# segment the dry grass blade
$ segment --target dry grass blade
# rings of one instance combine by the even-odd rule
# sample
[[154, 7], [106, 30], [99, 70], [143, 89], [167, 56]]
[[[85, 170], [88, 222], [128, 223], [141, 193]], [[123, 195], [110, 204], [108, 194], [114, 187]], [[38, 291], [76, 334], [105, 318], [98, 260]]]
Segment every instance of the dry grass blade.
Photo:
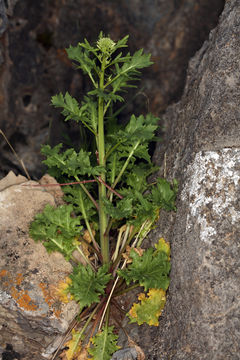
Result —
[[20, 164], [24, 171], [29, 181], [30, 180], [31, 180], [30, 176], [22, 160], [17, 154], [7, 138], [3, 131], [0, 128], [0, 133], [3, 137], [7, 143], [17, 160]]

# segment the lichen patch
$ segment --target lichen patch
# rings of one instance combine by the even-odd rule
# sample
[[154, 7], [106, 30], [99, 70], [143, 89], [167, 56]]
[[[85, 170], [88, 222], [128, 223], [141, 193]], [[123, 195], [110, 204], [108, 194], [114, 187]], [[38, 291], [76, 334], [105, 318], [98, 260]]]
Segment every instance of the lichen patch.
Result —
[[240, 149], [236, 148], [226, 148], [216, 151], [202, 151], [196, 154], [194, 161], [187, 167], [187, 181], [181, 195], [182, 201], [186, 201], [189, 197], [189, 211], [187, 217], [186, 231], [190, 230], [192, 226], [198, 225], [200, 230], [200, 239], [206, 243], [211, 244], [214, 235], [218, 233], [215, 225], [224, 219], [234, 225], [240, 221], [240, 212], [237, 203], [237, 195], [240, 189]]

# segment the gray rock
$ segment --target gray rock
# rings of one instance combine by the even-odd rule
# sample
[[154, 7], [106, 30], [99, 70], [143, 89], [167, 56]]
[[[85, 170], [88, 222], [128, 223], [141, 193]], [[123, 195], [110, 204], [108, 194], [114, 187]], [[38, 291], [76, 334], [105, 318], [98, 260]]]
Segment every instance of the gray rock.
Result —
[[6, 7], [4, 1], [5, 0], [0, 0], [0, 36], [6, 31], [8, 24], [8, 20], [6, 11]]
[[27, 359], [37, 360], [50, 358], [58, 346], [78, 312], [78, 305], [72, 301], [65, 305], [55, 296], [54, 288], [58, 281], [63, 280], [71, 272], [72, 268], [70, 264], [66, 262], [61, 254], [57, 253], [48, 254], [42, 243], [36, 243], [29, 237], [28, 232], [29, 225], [36, 213], [40, 212], [47, 203], [55, 205], [55, 198], [42, 187], [33, 188], [30, 184], [37, 184], [32, 181], [27, 182], [23, 177], [16, 179], [17, 185], [13, 185], [14, 177], [11, 173], [7, 180], [3, 179], [0, 183], [5, 184], [5, 188], [0, 191], [0, 247], [1, 251], [0, 264], [0, 326], [1, 330], [0, 343], [11, 345], [14, 351]]
[[178, 211], [175, 217], [162, 213], [159, 222], [159, 229], [154, 231], [152, 238], [163, 236], [171, 242], [172, 256], [171, 282], [167, 304], [158, 329], [140, 328], [138, 335], [148, 359], [201, 360], [214, 360], [239, 359], [240, 349], [240, 296], [240, 251], [239, 247], [240, 223], [239, 193], [240, 187], [240, 142], [239, 138], [240, 126], [240, 38], [239, 34], [240, 24], [240, 4], [238, 0], [227, 1], [218, 26], [211, 33], [208, 41], [190, 62], [187, 81], [183, 96], [180, 102], [170, 107], [165, 115], [168, 137], [165, 145], [159, 146], [155, 154], [155, 159], [160, 165], [164, 159], [164, 172], [168, 178], [177, 178], [179, 182]]
[[118, 352], [115, 352], [111, 359], [112, 360], [137, 360], [138, 356], [136, 349], [132, 347], [128, 347], [117, 351]]

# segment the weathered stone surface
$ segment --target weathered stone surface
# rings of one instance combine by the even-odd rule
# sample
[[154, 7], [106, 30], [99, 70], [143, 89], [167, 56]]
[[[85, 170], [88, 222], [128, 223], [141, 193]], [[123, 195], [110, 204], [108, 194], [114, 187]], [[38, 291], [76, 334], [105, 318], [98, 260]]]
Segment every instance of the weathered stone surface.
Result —
[[[240, 214], [239, 201], [240, 179], [240, 144], [239, 140], [240, 122], [240, 84], [239, 80], [240, 66], [240, 4], [238, 0], [227, 1], [218, 26], [211, 32], [209, 40], [190, 62], [186, 87], [181, 101], [169, 108], [165, 116], [169, 135], [165, 146], [159, 147], [155, 154], [156, 161], [160, 164], [165, 159], [165, 172], [168, 178], [176, 177], [179, 181], [178, 210], [174, 221], [170, 222], [171, 217], [163, 213], [159, 225], [161, 234], [171, 241], [172, 259], [171, 283], [167, 305], [158, 330], [142, 328], [138, 335], [149, 359], [204, 360], [211, 360], [239, 359], [240, 319], [239, 320], [240, 258], [239, 242], [240, 236]], [[159, 236], [159, 231], [155, 230], [153, 237]]]
[[[95, 0], [44, 0], [40, 1], [24, 0], [11, 0], [2, 2], [8, 5], [9, 25], [0, 41], [0, 52], [2, 49], [2, 63], [0, 75], [0, 127], [5, 133], [32, 176], [39, 178], [44, 171], [41, 165], [40, 145], [49, 139], [53, 145], [66, 140], [63, 136], [67, 133], [74, 144], [79, 147], [79, 131], [72, 124], [59, 122], [60, 112], [49, 106], [51, 97], [61, 91], [68, 91], [80, 100], [90, 86], [81, 73], [73, 70], [64, 50], [70, 44], [74, 45], [85, 37], [94, 42], [101, 29], [116, 40], [130, 33], [129, 45], [131, 52], [141, 48], [152, 53], [155, 64], [145, 73], [140, 88], [144, 85], [144, 90], [138, 95], [133, 104], [128, 106], [123, 116], [126, 120], [131, 113], [151, 111], [158, 115], [173, 101], [180, 97], [184, 85], [188, 60], [207, 37], [210, 29], [214, 27], [222, 10], [224, 0], [202, 0], [198, 2], [194, 0], [180, 1], [170, 0], [166, 1], [140, 0], [129, 1]], [[15, 157], [4, 142], [0, 142], [0, 158], [2, 166], [2, 176], [14, 168], [21, 170]]]
[[[41, 211], [47, 203], [55, 205], [55, 198], [41, 187], [31, 187], [35, 182], [21, 179], [21, 184], [13, 185], [13, 175], [5, 188], [0, 191], [0, 246], [1, 250], [0, 265], [0, 326], [1, 330], [0, 341], [1, 347], [7, 344], [22, 358], [27, 359], [39, 360], [43, 358], [49, 358], [56, 349], [78, 311], [78, 306], [74, 301], [65, 305], [57, 299], [53, 291], [58, 281], [63, 280], [71, 271], [71, 264], [66, 262], [61, 254], [57, 253], [48, 254], [41, 243], [36, 243], [28, 236], [28, 227], [35, 214]], [[5, 181], [7, 179], [3, 179], [0, 184]]]

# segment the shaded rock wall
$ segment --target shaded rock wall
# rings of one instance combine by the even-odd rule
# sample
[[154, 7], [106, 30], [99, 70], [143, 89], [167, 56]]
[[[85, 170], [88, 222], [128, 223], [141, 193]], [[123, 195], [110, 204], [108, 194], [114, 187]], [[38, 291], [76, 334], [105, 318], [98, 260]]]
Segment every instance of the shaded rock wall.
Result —
[[[85, 37], [91, 41], [95, 40], [100, 30], [116, 39], [130, 34], [129, 44], [131, 52], [143, 47], [146, 51], [152, 53], [155, 65], [146, 71], [142, 84], [146, 96], [139, 95], [133, 105], [128, 107], [124, 116], [128, 118], [128, 113], [152, 110], [157, 116], [166, 109], [167, 105], [180, 96], [184, 85], [187, 65], [189, 59], [206, 39], [211, 28], [215, 26], [223, 6], [224, 0], [211, 0], [163, 1], [141, 0], [114, 2], [110, 0], [105, 1], [87, 0], [47, 0], [35, 1], [1, 0], [3, 19], [2, 36], [0, 40], [1, 62], [0, 75], [0, 127], [6, 134], [32, 176], [39, 177], [43, 170], [40, 165], [41, 158], [39, 153], [40, 145], [50, 139], [52, 144], [58, 143], [67, 131], [71, 139], [75, 140], [77, 132], [73, 125], [67, 129], [59, 122], [60, 114], [49, 106], [51, 96], [59, 92], [68, 90], [79, 99], [88, 88], [88, 84], [81, 74], [73, 70], [64, 52], [64, 48], [81, 40]], [[3, 139], [0, 143], [1, 176], [13, 168], [22, 171]], [[6, 16], [8, 16], [8, 27], [6, 31]], [[53, 129], [49, 135], [49, 128]], [[7, 4], [8, 8], [3, 11]]]

